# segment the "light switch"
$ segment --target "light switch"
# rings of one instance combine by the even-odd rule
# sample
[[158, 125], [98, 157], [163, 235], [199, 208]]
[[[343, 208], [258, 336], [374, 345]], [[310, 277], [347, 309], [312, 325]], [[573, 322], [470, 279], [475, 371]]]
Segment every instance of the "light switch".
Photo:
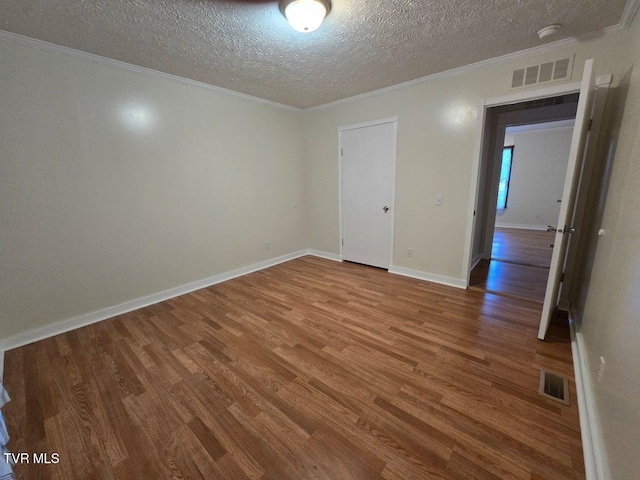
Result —
[[443, 204], [443, 195], [436, 195], [436, 206], [442, 206]]

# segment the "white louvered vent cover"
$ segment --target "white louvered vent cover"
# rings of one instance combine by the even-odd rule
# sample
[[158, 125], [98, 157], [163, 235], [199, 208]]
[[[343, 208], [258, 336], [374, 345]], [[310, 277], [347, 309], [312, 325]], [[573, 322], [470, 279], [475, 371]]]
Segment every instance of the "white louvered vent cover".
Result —
[[567, 58], [563, 58], [552, 62], [548, 62], [519, 69], [513, 71], [511, 88], [518, 88], [527, 86], [570, 78], [572, 71], [573, 63], [573, 59]]

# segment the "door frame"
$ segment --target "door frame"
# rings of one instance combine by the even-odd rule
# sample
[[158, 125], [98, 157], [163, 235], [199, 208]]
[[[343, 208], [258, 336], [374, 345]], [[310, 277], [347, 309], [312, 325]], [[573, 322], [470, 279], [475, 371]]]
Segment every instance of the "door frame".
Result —
[[[487, 163], [489, 173], [486, 179], [489, 183], [485, 185], [485, 192], [479, 191], [478, 196], [484, 196], [486, 210], [481, 211], [486, 220], [484, 244], [484, 250], [480, 258], [490, 260], [492, 251], [492, 245], [495, 232], [495, 223], [497, 216], [497, 197], [499, 178], [499, 171], [507, 128], [511, 126], [536, 124], [571, 119], [575, 121], [575, 111], [573, 107], [567, 108], [567, 104], [543, 107], [544, 113], [537, 113], [541, 109], [521, 110], [499, 113], [493, 116], [495, 127], [485, 138], [494, 143], [492, 150], [487, 150], [488, 157], [483, 160]], [[476, 216], [480, 207], [476, 206]], [[478, 227], [477, 218], [474, 227]]]
[[390, 218], [390, 241], [389, 262], [388, 269], [393, 265], [394, 238], [395, 224], [395, 202], [396, 180], [397, 156], [397, 126], [398, 116], [393, 116], [371, 121], [364, 122], [338, 127], [338, 190], [339, 238], [338, 238], [340, 257], [343, 260], [343, 239], [342, 190], [343, 186], [342, 177], [342, 133], [346, 131], [387, 124], [393, 124], [395, 141], [395, 146], [392, 164], [391, 193]]
[[469, 288], [471, 271], [475, 266], [472, 259], [475, 228], [475, 212], [478, 200], [480, 180], [480, 166], [483, 159], [484, 143], [487, 112], [489, 108], [524, 102], [580, 92], [581, 81], [562, 84], [514, 93], [498, 97], [480, 99], [477, 103], [477, 114], [472, 167], [470, 183], [465, 238], [465, 246], [461, 276], [465, 282], [465, 288]]

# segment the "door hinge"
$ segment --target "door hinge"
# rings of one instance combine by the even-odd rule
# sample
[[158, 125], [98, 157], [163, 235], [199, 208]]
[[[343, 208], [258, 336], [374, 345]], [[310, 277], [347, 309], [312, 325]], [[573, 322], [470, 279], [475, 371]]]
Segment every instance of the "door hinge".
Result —
[[589, 120], [588, 131], [591, 131], [592, 130], [593, 120], [594, 119], [591, 119]]
[[342, 239], [341, 244], [344, 245], [344, 239]]
[[341, 156], [343, 156], [343, 151], [342, 147], [340, 152]]
[[565, 274], [566, 273], [562, 272], [560, 280], [560, 282], [563, 282], [565, 277]]

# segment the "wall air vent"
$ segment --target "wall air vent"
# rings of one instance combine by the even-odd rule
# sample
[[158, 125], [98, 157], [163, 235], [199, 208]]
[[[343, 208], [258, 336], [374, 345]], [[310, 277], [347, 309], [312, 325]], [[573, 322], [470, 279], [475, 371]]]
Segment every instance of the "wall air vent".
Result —
[[555, 68], [553, 78], [554, 80], [558, 80], [563, 79], [568, 77], [569, 73], [569, 69], [570, 59], [563, 59], [555, 62]]
[[567, 79], [571, 77], [573, 64], [573, 59], [565, 58], [550, 62], [546, 62], [538, 65], [534, 65], [519, 69], [513, 71], [512, 76], [511, 88], [517, 88], [555, 81]]
[[544, 396], [567, 405], [569, 404], [569, 394], [568, 379], [565, 377], [542, 370], [541, 370], [540, 374], [539, 393]]
[[524, 85], [525, 71], [525, 69], [521, 69], [513, 71], [512, 86], [511, 88], [515, 88], [520, 87]]
[[540, 65], [540, 71], [538, 79], [538, 82], [542, 83], [543, 82], [547, 82], [552, 80], [553, 73], [554, 69], [554, 62], [548, 62]]
[[531, 66], [526, 69], [525, 80], [525, 85], [532, 85], [538, 83], [538, 80], [539, 66], [537, 65], [533, 66]]

